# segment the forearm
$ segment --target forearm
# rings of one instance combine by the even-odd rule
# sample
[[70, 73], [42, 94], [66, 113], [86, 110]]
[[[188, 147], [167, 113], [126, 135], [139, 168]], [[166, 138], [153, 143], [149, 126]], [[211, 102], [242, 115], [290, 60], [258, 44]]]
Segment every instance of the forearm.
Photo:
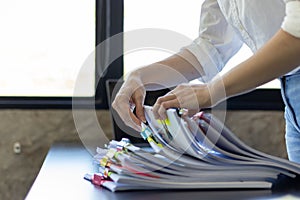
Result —
[[280, 30], [269, 42], [254, 55], [247, 60], [225, 74], [221, 78], [217, 78], [213, 81], [211, 85], [217, 90], [224, 86], [226, 92], [226, 96], [229, 97], [251, 90], [263, 84], [283, 75], [296, 68], [300, 63], [300, 39], [292, 36], [284, 31]]
[[201, 66], [193, 54], [192, 54], [187, 50], [182, 50], [182, 51], [163, 60], [159, 62], [139, 68], [133, 72], [134, 76], [139, 77], [147, 89], [148, 90], [156, 90], [168, 87], [172, 87], [177, 85], [200, 77], [204, 74]]

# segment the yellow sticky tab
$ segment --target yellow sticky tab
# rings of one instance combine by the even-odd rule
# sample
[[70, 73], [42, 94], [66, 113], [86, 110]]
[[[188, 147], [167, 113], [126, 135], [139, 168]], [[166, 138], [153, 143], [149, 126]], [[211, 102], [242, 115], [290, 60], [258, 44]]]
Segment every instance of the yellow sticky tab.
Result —
[[152, 142], [154, 142], [154, 140], [150, 137], [148, 137], [147, 140], [149, 143]]
[[156, 121], [160, 124], [163, 124], [170, 125], [170, 120], [168, 118], [164, 120], [158, 120]]
[[147, 140], [149, 143], [153, 143], [159, 147], [161, 148], [164, 146], [161, 144], [156, 142], [152, 137], [148, 137]]
[[118, 159], [118, 156], [124, 152], [121, 151], [119, 151], [115, 153], [114, 156], [115, 159]]
[[107, 157], [103, 157], [100, 161], [100, 165], [104, 167], [105, 167], [108, 161], [108, 158]]
[[116, 152], [116, 149], [109, 149], [106, 155], [107, 157], [111, 159], [112, 158], [113, 158]]

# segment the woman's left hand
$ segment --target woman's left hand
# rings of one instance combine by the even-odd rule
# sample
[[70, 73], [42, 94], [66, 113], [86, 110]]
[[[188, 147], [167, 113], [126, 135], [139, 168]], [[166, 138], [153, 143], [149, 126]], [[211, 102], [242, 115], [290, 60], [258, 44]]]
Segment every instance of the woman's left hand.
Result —
[[188, 115], [192, 115], [199, 111], [202, 108], [206, 108], [211, 106], [213, 101], [211, 101], [211, 97], [209, 89], [208, 84], [182, 84], [176, 87], [176, 88], [165, 95], [161, 97], [159, 97], [153, 107], [153, 112], [156, 119], [160, 119], [163, 120], [167, 118], [166, 114], [166, 110], [169, 108], [184, 108], [188, 110]]

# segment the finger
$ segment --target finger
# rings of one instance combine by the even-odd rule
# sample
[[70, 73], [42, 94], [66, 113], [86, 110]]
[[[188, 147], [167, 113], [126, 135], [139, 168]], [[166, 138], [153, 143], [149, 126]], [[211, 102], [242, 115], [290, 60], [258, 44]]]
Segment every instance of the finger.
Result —
[[158, 111], [162, 103], [166, 102], [164, 101], [169, 101], [177, 98], [176, 97], [172, 92], [167, 93], [165, 96], [163, 96], [158, 98], [153, 106], [153, 112], [155, 119], [159, 119], [159, 116]]
[[162, 103], [159, 110], [158, 109], [158, 114], [159, 114], [161, 119], [163, 120], [167, 119], [166, 110], [170, 108], [176, 108], [180, 107], [180, 105], [178, 99], [173, 99]]
[[167, 119], [167, 117], [166, 110], [173, 107], [179, 107], [179, 103], [177, 99], [174, 99], [164, 102], [161, 104], [160, 105], [157, 109], [158, 109], [157, 112], [157, 117], [158, 115], [157, 119], [159, 119], [163, 120]]
[[140, 95], [134, 98], [135, 110], [136, 108], [135, 113], [136, 115], [139, 120], [143, 122], [146, 122], [146, 118], [145, 117], [143, 105], [144, 101], [144, 96], [140, 94]]
[[145, 124], [146, 120], [144, 112], [144, 108], [142, 104], [136, 104], [136, 112], [135, 110], [137, 118], [142, 122], [144, 122]]
[[123, 116], [120, 116], [123, 121], [127, 126], [132, 128], [136, 130], [137, 131], [141, 131], [140, 123], [141, 123], [140, 121], [131, 110], [132, 109], [128, 108], [123, 110], [127, 110], [127, 113], [126, 111], [120, 114]]
[[177, 98], [175, 94], [172, 92], [170, 92], [168, 93], [163, 96], [162, 96], [157, 99], [156, 103], [161, 104], [166, 101], [169, 101]]
[[113, 107], [117, 112], [120, 117], [125, 124], [126, 125], [138, 131], [142, 130], [141, 129], [140, 124], [140, 120], [133, 114], [129, 105], [130, 104], [124, 103], [120, 103], [115, 102], [113, 105]]
[[[171, 92], [170, 92], [165, 95], [166, 96], [159, 97], [153, 107], [153, 112], [155, 119], [165, 119], [167, 118], [165, 112], [166, 108], [164, 107], [164, 102], [165, 103], [169, 101], [176, 100], [176, 96]], [[165, 105], [166, 106], [168, 106], [168, 104]]]
[[153, 107], [152, 111], [155, 119], [159, 119], [159, 116], [158, 111], [160, 107], [161, 104], [156, 102], [153, 106]]
[[[135, 114], [129, 109], [128, 111], [130, 116], [131, 120], [128, 124], [128, 126], [132, 127], [134, 129], [139, 132], [141, 132], [141, 120], [137, 118]], [[128, 121], [127, 119], [126, 121]]]

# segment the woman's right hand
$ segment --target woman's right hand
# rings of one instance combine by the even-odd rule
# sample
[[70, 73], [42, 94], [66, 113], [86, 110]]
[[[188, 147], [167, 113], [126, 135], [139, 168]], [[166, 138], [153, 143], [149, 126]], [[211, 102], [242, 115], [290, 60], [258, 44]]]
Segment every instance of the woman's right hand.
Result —
[[[140, 132], [141, 130], [141, 122], [145, 122], [146, 120], [145, 118], [143, 106], [146, 93], [146, 90], [137, 71], [134, 71], [129, 75], [117, 94], [112, 104], [112, 106], [117, 112], [126, 125]], [[135, 115], [133, 112], [134, 108], [135, 110]]]

